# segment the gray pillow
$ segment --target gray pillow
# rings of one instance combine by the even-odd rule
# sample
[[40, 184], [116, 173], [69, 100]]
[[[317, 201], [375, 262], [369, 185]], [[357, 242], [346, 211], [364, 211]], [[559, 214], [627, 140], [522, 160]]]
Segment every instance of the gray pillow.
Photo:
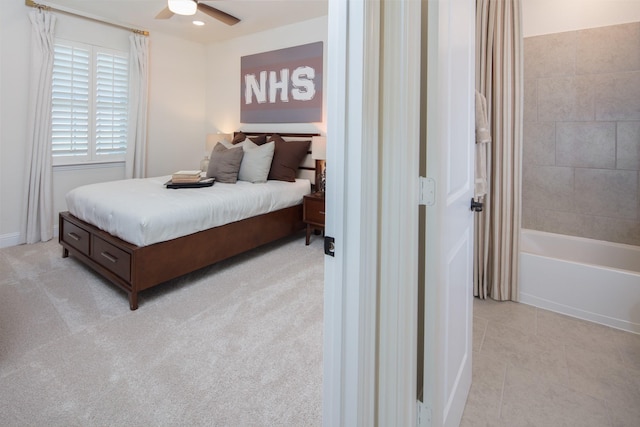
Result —
[[213, 177], [218, 183], [236, 183], [240, 167], [244, 153], [242, 147], [229, 149], [219, 142], [218, 142], [212, 151], [207, 172], [207, 177]]
[[242, 160], [238, 176], [238, 180], [247, 181], [254, 183], [262, 183], [266, 182], [270, 170], [275, 148], [275, 142], [270, 142], [259, 146], [248, 139], [243, 142], [244, 156]]

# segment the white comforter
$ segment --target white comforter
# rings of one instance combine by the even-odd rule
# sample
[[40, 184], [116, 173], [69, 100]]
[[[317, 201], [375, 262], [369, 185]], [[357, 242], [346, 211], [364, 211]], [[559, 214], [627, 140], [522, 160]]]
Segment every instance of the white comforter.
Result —
[[170, 180], [170, 176], [116, 181], [82, 186], [71, 191], [65, 196], [69, 211], [75, 216], [121, 239], [139, 246], [144, 246], [194, 233], [199, 231], [300, 204], [304, 195], [310, 193], [310, 180], [299, 179], [294, 183], [278, 181], [269, 181], [265, 183], [251, 183], [239, 180], [236, 184], [215, 183], [212, 187], [189, 189], [166, 189], [164, 183]]

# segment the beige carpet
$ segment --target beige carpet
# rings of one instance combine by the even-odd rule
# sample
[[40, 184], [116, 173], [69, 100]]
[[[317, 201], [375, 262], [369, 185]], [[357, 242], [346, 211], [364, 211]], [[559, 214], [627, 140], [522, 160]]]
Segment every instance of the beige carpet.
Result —
[[151, 426], [205, 425], [218, 426], [312, 426], [321, 424], [323, 262], [321, 239], [316, 237], [308, 248], [304, 244], [304, 234], [296, 236], [209, 267], [140, 294], [140, 309], [129, 311], [126, 294], [71, 258], [61, 259], [61, 249], [55, 241], [0, 250], [0, 424], [4, 426]]

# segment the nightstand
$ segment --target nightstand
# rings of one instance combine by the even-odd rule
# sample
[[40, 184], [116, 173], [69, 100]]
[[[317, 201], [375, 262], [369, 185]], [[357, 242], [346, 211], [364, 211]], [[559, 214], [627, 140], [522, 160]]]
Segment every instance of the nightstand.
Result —
[[317, 192], [307, 195], [305, 195], [303, 199], [303, 220], [306, 224], [306, 245], [310, 244], [311, 229], [324, 231], [325, 223], [325, 196], [324, 192]]

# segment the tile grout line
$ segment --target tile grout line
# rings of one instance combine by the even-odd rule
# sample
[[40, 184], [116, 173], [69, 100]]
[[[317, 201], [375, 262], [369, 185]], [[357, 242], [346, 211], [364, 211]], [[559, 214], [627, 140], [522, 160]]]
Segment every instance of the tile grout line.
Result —
[[624, 369], [627, 370], [631, 367], [628, 364], [627, 359], [619, 344], [619, 341], [612, 330], [608, 330], [608, 335], [610, 336], [620, 360]]
[[610, 405], [608, 401], [606, 399], [602, 401], [607, 411], [607, 418], [609, 422], [609, 426], [614, 426], [614, 422], [613, 409]]
[[485, 326], [483, 331], [482, 336], [479, 347], [478, 352], [481, 352], [483, 347], [489, 324], [489, 320], [487, 320], [487, 322]]
[[503, 403], [504, 399], [504, 395], [506, 384], [506, 378], [508, 366], [508, 363], [505, 363], [503, 377], [499, 403], [498, 408], [499, 406], [498, 413], [498, 420], [500, 420], [502, 416]]

